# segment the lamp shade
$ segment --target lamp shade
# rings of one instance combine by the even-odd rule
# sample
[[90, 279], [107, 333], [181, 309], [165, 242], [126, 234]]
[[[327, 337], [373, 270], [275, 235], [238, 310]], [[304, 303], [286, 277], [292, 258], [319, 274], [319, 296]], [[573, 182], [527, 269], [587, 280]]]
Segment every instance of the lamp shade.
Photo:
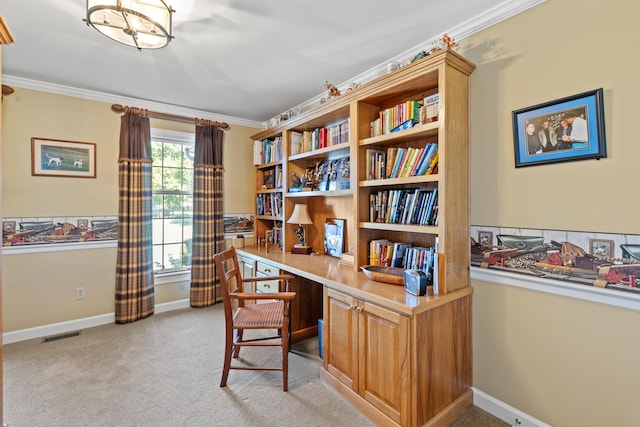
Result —
[[300, 224], [300, 225], [305, 224], [312, 224], [311, 218], [308, 213], [307, 204], [295, 204], [293, 212], [287, 223]]
[[173, 9], [162, 0], [87, 0], [86, 23], [108, 37], [123, 44], [141, 49], [155, 49], [165, 47], [173, 37], [171, 31]]

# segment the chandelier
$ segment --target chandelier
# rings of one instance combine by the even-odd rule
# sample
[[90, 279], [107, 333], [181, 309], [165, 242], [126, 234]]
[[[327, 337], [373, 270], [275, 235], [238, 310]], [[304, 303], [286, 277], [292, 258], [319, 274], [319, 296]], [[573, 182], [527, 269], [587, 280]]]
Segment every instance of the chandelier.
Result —
[[161, 48], [167, 45], [173, 37], [171, 33], [172, 15], [175, 11], [162, 0], [87, 0], [87, 9], [85, 22], [109, 38], [129, 46], [135, 47], [139, 50], [144, 49], [154, 49]]

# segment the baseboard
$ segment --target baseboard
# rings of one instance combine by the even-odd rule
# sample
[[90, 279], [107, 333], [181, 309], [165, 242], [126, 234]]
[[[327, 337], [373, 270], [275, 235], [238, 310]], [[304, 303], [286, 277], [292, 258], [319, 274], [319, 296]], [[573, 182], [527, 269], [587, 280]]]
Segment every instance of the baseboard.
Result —
[[472, 387], [473, 393], [473, 404], [488, 413], [515, 427], [551, 427], [551, 426], [514, 408], [499, 400], [477, 389]]
[[[4, 345], [36, 338], [40, 338], [79, 330], [92, 327], [115, 323], [115, 312], [106, 314], [52, 324], [3, 333], [2, 337]], [[155, 305], [154, 313], [161, 313], [190, 307], [190, 303], [189, 299], [184, 299]]]

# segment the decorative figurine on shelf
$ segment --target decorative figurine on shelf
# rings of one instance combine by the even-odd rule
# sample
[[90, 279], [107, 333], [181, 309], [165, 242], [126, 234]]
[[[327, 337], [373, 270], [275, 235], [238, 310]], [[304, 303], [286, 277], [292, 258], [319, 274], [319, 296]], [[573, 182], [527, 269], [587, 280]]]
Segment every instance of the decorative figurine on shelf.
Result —
[[427, 52], [423, 50], [413, 57], [411, 61], [412, 62], [423, 58], [441, 50], [448, 49], [454, 50], [459, 47], [458, 43], [451, 37], [446, 33], [434, 43], [433, 42], [433, 47]]
[[304, 187], [306, 183], [306, 178], [304, 172], [299, 178], [295, 172], [292, 172], [291, 177], [292, 175], [292, 181], [293, 187], [298, 188]]
[[328, 91], [329, 98], [336, 97], [340, 96], [341, 94], [338, 88], [332, 84], [325, 80], [325, 86], [329, 92]]

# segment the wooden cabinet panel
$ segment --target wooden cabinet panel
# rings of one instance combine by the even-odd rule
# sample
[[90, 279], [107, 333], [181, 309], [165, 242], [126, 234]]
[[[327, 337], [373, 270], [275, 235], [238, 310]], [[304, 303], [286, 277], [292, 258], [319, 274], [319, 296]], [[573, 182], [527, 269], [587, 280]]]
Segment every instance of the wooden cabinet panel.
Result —
[[325, 368], [342, 382], [397, 423], [406, 425], [410, 418], [408, 393], [410, 372], [409, 331], [409, 319], [405, 316], [332, 290], [327, 290], [325, 317]]
[[372, 304], [361, 303], [363, 308], [361, 312], [359, 326], [359, 346], [360, 360], [359, 393], [368, 401], [374, 405], [395, 421], [405, 426], [409, 416], [408, 381], [410, 373], [409, 340], [409, 321], [407, 317]]
[[358, 313], [354, 310], [356, 299], [341, 293], [330, 290], [325, 290], [326, 294], [324, 311], [325, 339], [325, 356], [324, 361], [325, 367], [328, 371], [351, 389], [357, 390], [358, 374], [358, 350], [357, 339]]

